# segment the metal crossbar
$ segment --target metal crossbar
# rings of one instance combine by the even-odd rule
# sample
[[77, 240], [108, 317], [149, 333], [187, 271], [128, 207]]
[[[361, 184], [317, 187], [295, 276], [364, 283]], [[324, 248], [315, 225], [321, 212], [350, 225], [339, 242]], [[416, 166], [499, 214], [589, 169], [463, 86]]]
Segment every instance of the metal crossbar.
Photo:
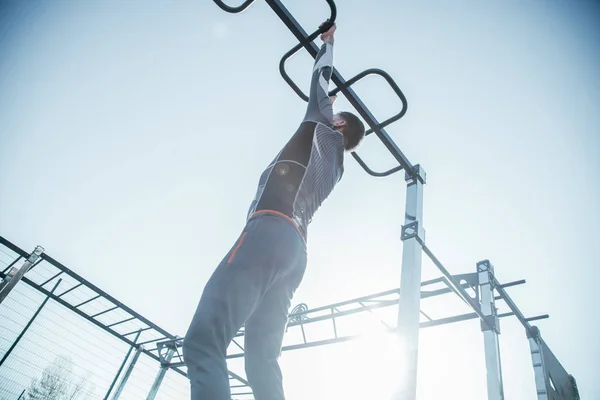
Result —
[[[290, 343], [283, 346], [282, 350], [287, 351], [344, 342], [360, 338], [365, 335], [358, 333], [353, 333], [351, 329], [339, 329], [345, 320], [349, 320], [354, 317], [363, 316], [367, 313], [373, 313], [377, 310], [390, 308], [398, 305], [399, 289], [390, 290], [324, 306], [309, 309], [304, 305], [300, 305], [302, 310], [289, 315], [288, 331], [286, 337]], [[446, 277], [437, 278], [422, 282], [421, 299], [427, 299], [451, 293], [455, 290]], [[420, 328], [428, 328], [452, 323], [481, 318], [477, 312], [468, 312], [457, 315], [432, 318], [426, 313], [422, 311], [424, 318], [420, 324]], [[240, 358], [244, 356], [243, 347], [235, 340], [243, 338], [244, 332], [243, 327], [236, 335], [227, 355], [228, 359]], [[386, 321], [380, 316], [376, 316], [382, 324], [380, 332], [393, 332], [396, 328], [392, 321]], [[175, 355], [169, 365], [176, 366], [183, 366], [183, 359], [182, 355]], [[173, 345], [179, 348], [182, 344], [182, 339], [161, 342], [159, 346]], [[456, 284], [463, 290], [469, 288], [474, 289], [470, 282]], [[451, 276], [453, 280], [457, 282], [463, 278], [477, 274], [473, 274]], [[497, 315], [501, 318], [516, 315], [512, 310]], [[529, 321], [548, 318], [548, 314], [525, 319]], [[311, 338], [308, 331], [313, 328], [320, 333]], [[511, 282], [507, 285], [513, 286], [526, 282], [522, 280], [515, 282]], [[440, 288], [428, 288], [442, 284]]]

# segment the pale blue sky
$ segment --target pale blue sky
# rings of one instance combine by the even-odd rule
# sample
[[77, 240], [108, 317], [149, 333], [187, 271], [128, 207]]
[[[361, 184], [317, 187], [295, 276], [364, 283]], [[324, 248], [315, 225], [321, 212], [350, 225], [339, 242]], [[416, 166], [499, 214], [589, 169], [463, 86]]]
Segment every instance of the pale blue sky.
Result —
[[[28, 251], [42, 244], [50, 255], [167, 330], [183, 336], [206, 280], [240, 231], [260, 173], [294, 131], [306, 107], [278, 75], [279, 58], [297, 42], [262, 0], [240, 15], [227, 15], [208, 0], [32, 1], [2, 2], [0, 32], [0, 234]], [[424, 220], [428, 245], [452, 273], [473, 272], [477, 261], [490, 258], [500, 281], [527, 279], [527, 285], [509, 290], [526, 315], [549, 313], [552, 318], [538, 323], [543, 336], [568, 371], [576, 377], [583, 399], [598, 399], [597, 361], [600, 357], [597, 281], [600, 255], [600, 117], [596, 107], [600, 101], [600, 7], [585, 1], [343, 1], [339, 1], [334, 65], [347, 79], [370, 66], [383, 69], [393, 76], [409, 100], [408, 114], [387, 130], [414, 164], [421, 164], [427, 172]], [[317, 215], [310, 229], [308, 271], [294, 301], [313, 307], [399, 287], [405, 186], [402, 173], [381, 180], [369, 176], [348, 156], [345, 177]], [[350, 344], [284, 353], [282, 360], [289, 399], [361, 398], [383, 375], [372, 372], [385, 366], [381, 352], [359, 350]], [[476, 320], [422, 332], [418, 399], [434, 399], [442, 393], [459, 394], [461, 399], [482, 399], [485, 393], [482, 337]], [[526, 338], [515, 320], [501, 321], [506, 399], [534, 398], [533, 375]], [[356, 85], [356, 91], [380, 121], [395, 113], [399, 103], [382, 79], [372, 77]], [[290, 12], [311, 32], [328, 14], [324, 0], [289, 1]], [[360, 152], [374, 169], [383, 170], [394, 163], [375, 137], [369, 137]], [[289, 62], [290, 74], [306, 91], [312, 59], [302, 53]], [[423, 279], [440, 276], [430, 263], [424, 262]], [[443, 317], [444, 303], [427, 311]], [[341, 111], [347, 103], [341, 97], [336, 104]]]

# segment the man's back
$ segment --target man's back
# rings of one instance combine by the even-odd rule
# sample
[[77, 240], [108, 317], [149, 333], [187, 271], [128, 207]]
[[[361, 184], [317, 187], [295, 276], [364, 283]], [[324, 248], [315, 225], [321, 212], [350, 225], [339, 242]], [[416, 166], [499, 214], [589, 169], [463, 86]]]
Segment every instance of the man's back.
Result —
[[332, 43], [324, 43], [316, 58], [312, 76], [309, 100], [305, 117], [295, 133], [261, 175], [255, 197], [250, 206], [248, 219], [257, 212], [267, 212], [271, 211], [282, 214], [292, 220], [306, 238], [308, 226], [317, 210], [332, 191], [343, 175], [344, 147], [344, 135], [333, 128], [333, 111], [331, 102], [327, 93], [327, 89], [332, 70], [333, 47]]
[[264, 171], [260, 177], [256, 195], [250, 207], [248, 218], [258, 211], [274, 211], [283, 214], [293, 220], [306, 238], [308, 226], [315, 212], [332, 191], [343, 175], [343, 167], [344, 145], [343, 136], [338, 132], [320, 123], [308, 122], [303, 122], [295, 134], [272, 162]]

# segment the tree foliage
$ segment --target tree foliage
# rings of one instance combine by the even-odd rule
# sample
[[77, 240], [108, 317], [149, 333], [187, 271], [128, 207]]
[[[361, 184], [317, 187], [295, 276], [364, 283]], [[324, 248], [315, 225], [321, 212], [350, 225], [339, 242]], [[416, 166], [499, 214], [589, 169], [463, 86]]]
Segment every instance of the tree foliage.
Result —
[[57, 356], [54, 361], [43, 370], [40, 377], [32, 380], [26, 396], [26, 400], [74, 400], [81, 399], [86, 391], [86, 379], [76, 375], [73, 370], [73, 362], [69, 359], [62, 356]]

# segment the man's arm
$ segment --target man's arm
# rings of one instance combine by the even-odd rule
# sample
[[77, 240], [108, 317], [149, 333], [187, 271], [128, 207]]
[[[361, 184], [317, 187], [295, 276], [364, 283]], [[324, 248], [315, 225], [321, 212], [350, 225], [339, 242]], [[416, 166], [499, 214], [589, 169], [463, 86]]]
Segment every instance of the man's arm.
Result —
[[329, 30], [321, 35], [321, 38], [324, 42], [320, 50], [315, 59], [310, 87], [309, 98], [306, 114], [303, 121], [310, 121], [323, 123], [328, 125], [332, 123], [333, 115], [332, 103], [328, 95], [329, 82], [333, 71], [333, 44], [334, 40], [333, 35], [336, 28], [335, 23]]

